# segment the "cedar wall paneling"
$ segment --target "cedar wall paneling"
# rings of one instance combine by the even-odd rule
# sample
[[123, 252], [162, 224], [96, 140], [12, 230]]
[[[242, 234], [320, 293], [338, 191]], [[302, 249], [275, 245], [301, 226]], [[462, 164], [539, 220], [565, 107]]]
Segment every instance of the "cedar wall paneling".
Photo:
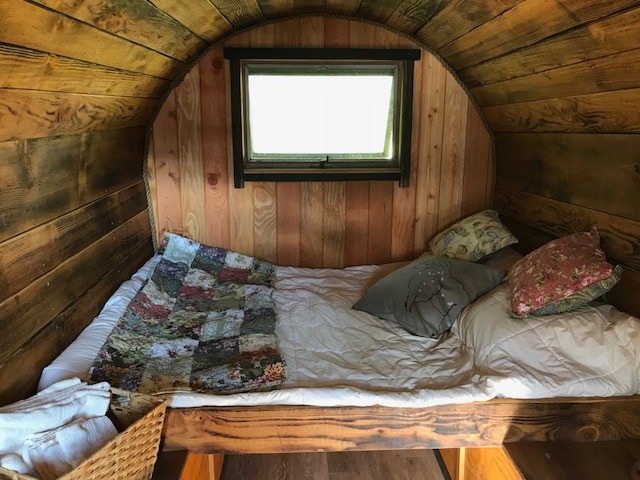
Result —
[[[433, 234], [468, 214], [484, 209], [489, 205], [492, 185], [492, 164], [489, 135], [464, 91], [447, 70], [426, 50], [415, 67], [414, 107], [410, 188], [399, 188], [395, 182], [312, 182], [288, 183], [247, 182], [244, 189], [234, 189], [231, 164], [230, 118], [228, 108], [228, 67], [223, 57], [223, 45], [209, 52], [170, 94], [153, 125], [152, 150], [149, 166], [158, 238], [166, 230], [183, 234], [202, 242], [232, 249], [288, 265], [331, 267], [412, 259], [424, 251]], [[226, 46], [415, 48], [412, 42], [384, 29], [360, 22], [329, 18], [307, 17], [263, 26], [228, 40]]]

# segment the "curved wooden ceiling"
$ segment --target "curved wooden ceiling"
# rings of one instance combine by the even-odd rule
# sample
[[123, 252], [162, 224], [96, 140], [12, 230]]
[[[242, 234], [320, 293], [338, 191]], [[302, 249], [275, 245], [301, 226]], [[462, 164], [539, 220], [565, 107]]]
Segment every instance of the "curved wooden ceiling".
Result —
[[237, 30], [283, 17], [305, 14], [336, 14], [377, 22], [414, 38], [433, 49], [454, 69], [476, 98], [495, 132], [541, 131], [640, 132], [640, 115], [637, 107], [640, 96], [640, 28], [640, 0], [76, 0], [2, 0], [0, 8], [0, 140], [30, 138], [147, 124], [164, 93], [208, 45]]

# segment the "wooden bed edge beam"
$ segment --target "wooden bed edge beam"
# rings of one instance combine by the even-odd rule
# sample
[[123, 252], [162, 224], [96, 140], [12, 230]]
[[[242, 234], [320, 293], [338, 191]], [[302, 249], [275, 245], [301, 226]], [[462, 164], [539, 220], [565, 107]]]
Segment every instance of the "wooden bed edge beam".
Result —
[[601, 441], [640, 438], [640, 396], [627, 397], [524, 400], [501, 399], [465, 404], [453, 404], [422, 408], [283, 406], [168, 409], [163, 435], [163, 450], [186, 450], [196, 453], [271, 453], [429, 448], [491, 447], [518, 441], [548, 441], [552, 440]]

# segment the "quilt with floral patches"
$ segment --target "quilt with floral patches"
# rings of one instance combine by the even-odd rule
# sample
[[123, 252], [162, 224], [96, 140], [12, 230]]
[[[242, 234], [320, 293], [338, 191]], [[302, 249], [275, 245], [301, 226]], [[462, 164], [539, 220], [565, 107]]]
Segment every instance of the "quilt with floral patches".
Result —
[[275, 264], [220, 248], [206, 246], [175, 234], [165, 234], [160, 248], [161, 258], [150, 277], [134, 297], [95, 360], [91, 372], [92, 381], [107, 381], [114, 387], [144, 393], [162, 393], [188, 391], [226, 394], [275, 388], [285, 380], [285, 364], [279, 350], [275, 333], [276, 314], [272, 297], [272, 286], [275, 275]]

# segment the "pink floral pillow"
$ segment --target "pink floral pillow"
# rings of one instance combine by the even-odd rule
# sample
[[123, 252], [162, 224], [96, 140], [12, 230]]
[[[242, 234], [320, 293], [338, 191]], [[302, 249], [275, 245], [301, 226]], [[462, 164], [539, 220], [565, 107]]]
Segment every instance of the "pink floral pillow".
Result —
[[595, 226], [588, 232], [578, 233], [549, 242], [518, 261], [509, 273], [508, 280], [511, 293], [511, 306], [515, 316], [541, 315], [557, 313], [574, 309], [585, 304], [603, 294], [614, 286], [620, 277], [621, 269], [615, 268], [606, 261], [605, 254], [599, 247], [600, 236]]

